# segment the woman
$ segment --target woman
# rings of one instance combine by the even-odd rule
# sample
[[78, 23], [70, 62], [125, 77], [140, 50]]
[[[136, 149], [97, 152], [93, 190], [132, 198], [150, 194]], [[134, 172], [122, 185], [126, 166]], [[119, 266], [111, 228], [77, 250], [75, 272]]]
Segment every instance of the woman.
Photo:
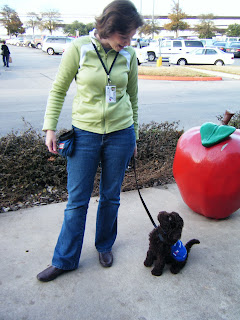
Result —
[[10, 52], [8, 46], [7, 47], [6, 42], [4, 39], [3, 44], [1, 47], [2, 52], [3, 60], [4, 67], [9, 67], [9, 60]]
[[129, 47], [132, 36], [136, 33], [137, 28], [143, 24], [141, 17], [132, 3], [127, 0], [115, 0], [106, 7], [101, 16], [96, 19], [96, 29], [91, 32], [89, 36], [77, 38], [63, 55], [59, 70], [49, 96], [43, 129], [46, 133], [46, 144], [50, 152], [57, 154], [56, 136], [55, 132], [59, 116], [66, 94], [73, 79], [76, 78], [77, 92], [73, 102], [72, 123], [74, 131], [75, 143], [73, 154], [67, 158], [68, 180], [68, 202], [65, 211], [63, 225], [55, 249], [52, 261], [52, 265], [37, 276], [40, 281], [49, 281], [66, 272], [78, 268], [84, 234], [87, 210], [93, 187], [94, 179], [99, 163], [101, 163], [100, 199], [97, 213], [95, 245], [99, 255], [100, 264], [104, 267], [110, 267], [113, 262], [112, 248], [117, 235], [117, 218], [120, 201], [120, 192], [126, 168], [132, 155], [137, 152], [136, 141], [138, 137], [137, 61], [134, 49]]

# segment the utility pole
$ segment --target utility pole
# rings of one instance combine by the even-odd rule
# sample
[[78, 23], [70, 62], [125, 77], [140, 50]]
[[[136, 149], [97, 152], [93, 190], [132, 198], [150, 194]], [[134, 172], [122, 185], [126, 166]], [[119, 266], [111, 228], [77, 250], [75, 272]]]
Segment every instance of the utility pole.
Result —
[[154, 39], [154, 12], [155, 0], [153, 0], [153, 4], [152, 19], [152, 39]]

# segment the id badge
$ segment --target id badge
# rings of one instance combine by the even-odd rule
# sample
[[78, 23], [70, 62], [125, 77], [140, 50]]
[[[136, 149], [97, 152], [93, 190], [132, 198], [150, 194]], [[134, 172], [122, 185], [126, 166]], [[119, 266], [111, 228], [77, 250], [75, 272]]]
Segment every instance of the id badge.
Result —
[[106, 87], [106, 102], [109, 103], [116, 103], [116, 86], [112, 86], [108, 85]]

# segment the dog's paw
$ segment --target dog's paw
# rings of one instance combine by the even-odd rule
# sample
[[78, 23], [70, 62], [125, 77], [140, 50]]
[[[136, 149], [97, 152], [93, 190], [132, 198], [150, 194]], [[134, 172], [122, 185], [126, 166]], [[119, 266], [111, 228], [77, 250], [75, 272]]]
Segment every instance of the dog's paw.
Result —
[[162, 275], [162, 271], [158, 269], [155, 268], [151, 271], [152, 275], [157, 276], [161, 276]]
[[151, 260], [146, 259], [144, 262], [144, 266], [149, 267], [151, 267], [153, 263], [154, 262], [149, 261]]
[[181, 268], [175, 266], [171, 266], [170, 268], [170, 272], [173, 274], [178, 274], [180, 272]]

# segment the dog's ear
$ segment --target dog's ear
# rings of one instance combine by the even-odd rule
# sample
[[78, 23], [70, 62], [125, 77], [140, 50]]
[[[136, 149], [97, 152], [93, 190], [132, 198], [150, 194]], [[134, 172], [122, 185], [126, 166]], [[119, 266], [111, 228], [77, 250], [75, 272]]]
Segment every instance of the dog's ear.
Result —
[[179, 226], [183, 228], [184, 224], [184, 222], [180, 215], [176, 212], [172, 212], [172, 213], [175, 217], [176, 221], [178, 225]]
[[165, 211], [160, 211], [157, 218], [159, 222], [160, 223], [161, 223], [163, 216], [167, 214], [167, 212]]

